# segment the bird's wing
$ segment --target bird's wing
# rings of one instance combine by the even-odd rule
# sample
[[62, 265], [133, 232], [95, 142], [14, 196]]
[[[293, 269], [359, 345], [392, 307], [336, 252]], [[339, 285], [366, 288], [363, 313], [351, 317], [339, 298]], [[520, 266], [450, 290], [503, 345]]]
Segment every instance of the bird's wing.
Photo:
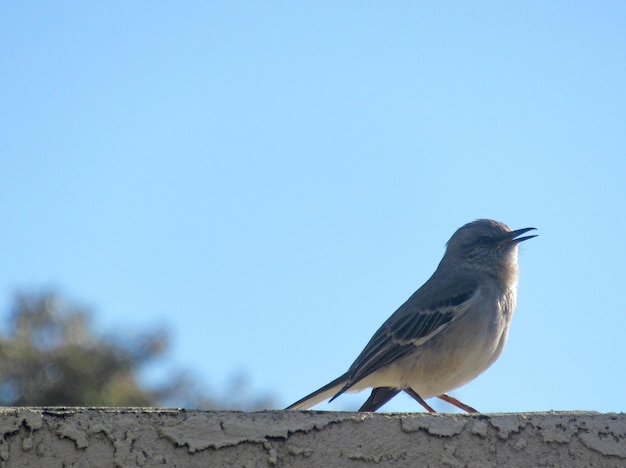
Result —
[[364, 378], [424, 344], [441, 332], [466, 312], [468, 304], [477, 293], [477, 285], [473, 280], [463, 282], [451, 282], [450, 288], [443, 288], [450, 293], [444, 297], [429, 293], [428, 289], [421, 289], [417, 291], [382, 325], [353, 364], [347, 374], [348, 380], [343, 387], [333, 398], [338, 396]]

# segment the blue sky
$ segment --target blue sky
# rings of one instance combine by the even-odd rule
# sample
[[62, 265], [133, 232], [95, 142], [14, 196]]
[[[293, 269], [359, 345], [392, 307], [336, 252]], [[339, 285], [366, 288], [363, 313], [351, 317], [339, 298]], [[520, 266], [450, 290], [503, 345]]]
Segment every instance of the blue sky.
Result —
[[[103, 2], [5, 2], [0, 8], [0, 214], [2, 221], [0, 304], [5, 311], [15, 289], [52, 287], [95, 309], [100, 330], [138, 330], [158, 323], [169, 329], [174, 343], [168, 366], [190, 368], [208, 387], [221, 388], [239, 371], [249, 376], [255, 391], [272, 393], [285, 406], [346, 371], [378, 326], [432, 274], [453, 231], [464, 223], [484, 216], [503, 221], [513, 229], [537, 226], [539, 237], [521, 245], [519, 299], [508, 345], [499, 361], [483, 375], [453, 394], [484, 412], [560, 410], [625, 411], [624, 333], [626, 321], [621, 292], [626, 274], [626, 3], [618, 1], [584, 2]], [[400, 396], [383, 409], [415, 412], [419, 405]], [[350, 408], [366, 399], [366, 392], [319, 408]]]

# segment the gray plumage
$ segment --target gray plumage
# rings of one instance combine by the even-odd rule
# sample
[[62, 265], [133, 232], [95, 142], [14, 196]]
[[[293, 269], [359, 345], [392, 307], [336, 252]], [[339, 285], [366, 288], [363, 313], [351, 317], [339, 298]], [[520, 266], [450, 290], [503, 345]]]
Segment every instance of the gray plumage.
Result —
[[380, 327], [346, 373], [287, 408], [291, 410], [308, 409], [326, 399], [334, 399], [343, 393], [373, 388], [371, 395], [359, 411], [375, 411], [401, 391], [408, 393], [430, 412], [434, 411], [424, 400], [433, 397], [438, 397], [468, 412], [477, 412], [473, 408], [445, 394], [467, 383], [487, 369], [500, 355], [505, 345], [516, 302], [518, 275], [518, 243], [536, 236], [518, 237], [535, 228], [528, 228], [512, 231], [502, 223], [486, 219], [481, 219], [462, 226], [456, 231], [447, 244], [446, 252], [434, 274]]

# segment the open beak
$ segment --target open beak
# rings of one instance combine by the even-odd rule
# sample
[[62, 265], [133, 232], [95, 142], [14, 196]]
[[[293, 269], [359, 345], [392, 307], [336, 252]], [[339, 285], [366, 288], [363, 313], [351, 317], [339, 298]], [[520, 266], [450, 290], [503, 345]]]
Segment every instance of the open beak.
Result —
[[532, 227], [528, 227], [530, 228], [525, 228], [517, 230], [510, 232], [505, 239], [513, 243], [518, 243], [533, 238], [538, 236], [536, 235], [532, 235], [521, 237], [517, 237], [525, 233], [537, 229]]

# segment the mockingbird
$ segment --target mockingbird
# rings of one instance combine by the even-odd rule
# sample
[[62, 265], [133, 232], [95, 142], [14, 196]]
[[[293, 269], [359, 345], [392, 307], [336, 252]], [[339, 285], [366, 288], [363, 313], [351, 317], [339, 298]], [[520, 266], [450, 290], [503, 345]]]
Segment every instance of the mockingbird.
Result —
[[433, 397], [437, 397], [468, 412], [477, 412], [475, 409], [446, 394], [472, 380], [488, 368], [500, 355], [506, 343], [510, 324], [516, 303], [518, 276], [518, 244], [535, 236], [519, 237], [534, 228], [526, 228], [512, 231], [505, 224], [487, 219], [481, 219], [462, 226], [456, 231], [449, 241], [444, 255], [434, 274], [380, 327], [346, 373], [288, 407], [288, 410], [307, 409], [328, 398], [332, 401], [343, 393], [373, 388], [371, 395], [358, 411], [375, 411], [403, 390], [430, 412], [435, 412], [424, 400]]

